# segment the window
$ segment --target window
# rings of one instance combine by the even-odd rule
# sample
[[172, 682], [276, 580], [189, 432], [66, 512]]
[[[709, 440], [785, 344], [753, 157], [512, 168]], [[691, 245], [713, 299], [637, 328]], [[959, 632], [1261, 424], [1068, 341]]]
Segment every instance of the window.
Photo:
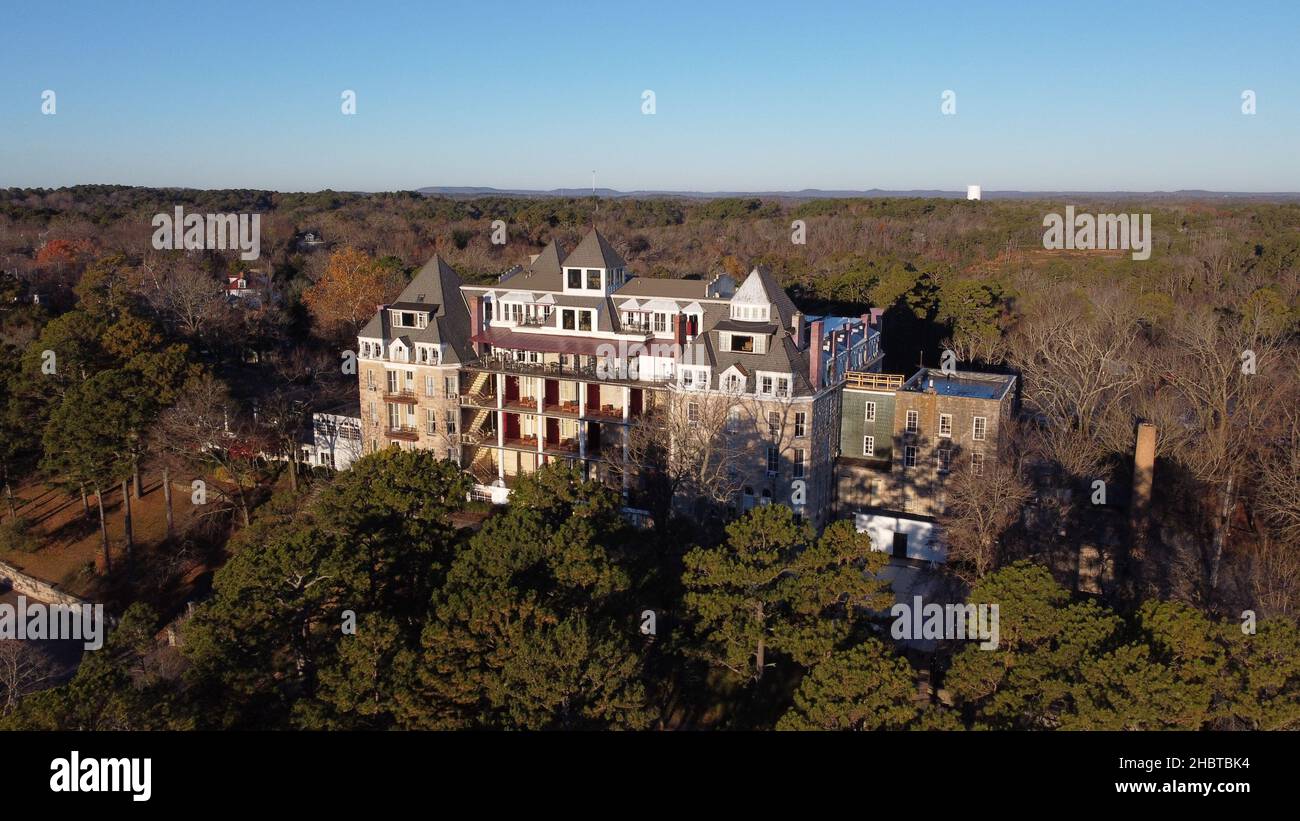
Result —
[[790, 394], [790, 379], [787, 377], [779, 377], [776, 382], [776, 395], [779, 397], [788, 397]]
[[730, 374], [725, 377], [724, 384], [724, 390], [729, 393], [740, 393], [743, 389], [741, 379], [737, 374]]
[[454, 398], [457, 394], [456, 377], [444, 377], [444, 389], [446, 398]]
[[772, 394], [773, 380], [771, 376], [763, 375], [765, 376], [760, 377], [760, 384], [759, 393], [761, 394], [768, 395]]
[[447, 433], [454, 435], [457, 431], [457, 422], [456, 417], [457, 411], [450, 409], [445, 411], [445, 428]]
[[435, 395], [435, 378], [431, 375], [427, 375], [425, 379], [425, 395], [431, 397]]
[[592, 331], [592, 311], [578, 311], [578, 331]]
[[775, 476], [779, 467], [779, 454], [777, 446], [769, 446], [767, 450], [767, 472], [769, 476]]
[[987, 422], [986, 417], [973, 417], [973, 439], [976, 441], [984, 441], [986, 438], [986, 432]]
[[917, 455], [917, 446], [905, 446], [904, 467], [915, 467]]
[[567, 287], [571, 289], [582, 289], [582, 269], [571, 268], [567, 270]]
[[739, 430], [741, 417], [739, 408], [734, 407], [729, 409], [726, 427], [726, 433], [734, 433]]
[[940, 414], [939, 419], [939, 437], [951, 437], [952, 431], [952, 414]]
[[653, 314], [653, 329], [655, 333], [665, 333], [667, 330], [667, 314], [658, 312]]
[[780, 432], [780, 417], [779, 413], [773, 411], [768, 413], [768, 431], [770, 437], [775, 438], [779, 436]]
[[793, 478], [800, 478], [804, 477], [805, 453], [804, 449], [796, 449], [794, 453]]
[[945, 474], [949, 472], [951, 460], [951, 452], [948, 447], [944, 446], [936, 449], [937, 459], [937, 464], [938, 472]]
[[801, 437], [806, 435], [806, 413], [802, 412], [797, 412], [795, 415], [794, 430], [794, 436]]
[[918, 432], [919, 424], [919, 416], [917, 410], [908, 410], [906, 413], [906, 432], [909, 433], [914, 434]]
[[437, 430], [436, 415], [436, 411], [432, 409], [426, 409], [426, 418], [427, 434], [436, 434]]
[[407, 391], [414, 393], [414, 388], [415, 384], [414, 379], [414, 371], [405, 371], [405, 387]]
[[586, 269], [586, 288], [593, 290], [601, 290], [601, 271], [598, 269]]
[[875, 457], [874, 444], [874, 436], [863, 436], [863, 456], [871, 457]]
[[367, 370], [367, 386], [372, 389], [375, 385], [375, 381], [374, 377], [375, 373], [373, 370]]
[[876, 419], [876, 403], [873, 401], [869, 401], [865, 403], [865, 414], [864, 419], [868, 422], [874, 422]]
[[728, 349], [732, 352], [736, 352], [753, 353], [755, 348], [754, 337], [750, 335], [736, 334], [731, 334], [729, 341], [729, 345]]
[[984, 467], [984, 454], [978, 450], [971, 453], [971, 469], [973, 474], [977, 476], [982, 476]]
[[562, 329], [571, 330], [576, 330], [576, 311], [569, 309], [561, 309], [561, 325]]
[[682, 386], [686, 389], [693, 389], [694, 372], [689, 369], [683, 369], [681, 373], [682, 379]]
[[687, 405], [687, 418], [690, 423], [697, 423], [699, 420], [699, 407], [697, 403], [692, 402]]

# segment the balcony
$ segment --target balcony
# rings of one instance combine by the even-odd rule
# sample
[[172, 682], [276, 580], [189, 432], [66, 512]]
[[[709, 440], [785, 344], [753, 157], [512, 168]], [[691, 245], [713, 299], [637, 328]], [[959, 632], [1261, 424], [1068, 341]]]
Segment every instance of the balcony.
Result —
[[579, 404], [577, 400], [565, 400], [561, 401], [544, 403], [543, 408], [545, 413], [555, 415], [566, 415], [577, 419], [579, 412]]
[[571, 455], [571, 453], [577, 453], [577, 439], [569, 438], [556, 440], [552, 439], [547, 439], [545, 443], [542, 443], [542, 452], [549, 453], [560, 453], [560, 455]]
[[417, 404], [417, 397], [414, 390], [403, 390], [385, 389], [384, 394], [384, 400], [388, 402], [403, 403], [412, 405]]
[[504, 439], [504, 446], [508, 448], [524, 449], [533, 451], [537, 450], [538, 441], [536, 436], [519, 436], [521, 437], [508, 438]]
[[391, 426], [385, 429], [385, 434], [388, 438], [414, 442], [418, 441], [419, 437], [418, 429], [412, 426], [403, 426], [393, 427]]
[[573, 438], [568, 438], [555, 441], [548, 441], [544, 443], [543, 448], [544, 453], [555, 455], [577, 455], [579, 448], [577, 440]]
[[609, 404], [597, 407], [590, 404], [586, 409], [586, 414], [584, 418], [589, 418], [616, 421], [623, 421], [624, 408]]
[[538, 399], [534, 396], [526, 396], [513, 399], [506, 399], [503, 404], [507, 408], [523, 410], [533, 413], [537, 413], [538, 403]]

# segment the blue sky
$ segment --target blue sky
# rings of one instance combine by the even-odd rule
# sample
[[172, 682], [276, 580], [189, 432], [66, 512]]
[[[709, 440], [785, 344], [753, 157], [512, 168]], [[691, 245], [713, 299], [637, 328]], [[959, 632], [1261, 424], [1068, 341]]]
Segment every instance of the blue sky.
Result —
[[[0, 32], [0, 186], [54, 186], [87, 183], [319, 190], [385, 190], [447, 184], [534, 188], [588, 186], [595, 168], [599, 185], [621, 189], [782, 190], [805, 188], [963, 189], [970, 182], [996, 189], [1300, 191], [1300, 3], [1102, 2], [696, 2], [518, 3], [509, 2], [315, 3], [36, 3], [8, 0]], [[357, 92], [357, 114], [339, 112], [344, 89]], [[941, 93], [956, 91], [957, 115], [941, 114]], [[55, 90], [57, 114], [41, 114], [41, 92]], [[1245, 88], [1257, 93], [1257, 114], [1240, 113]], [[656, 114], [641, 114], [645, 89], [656, 94]]]

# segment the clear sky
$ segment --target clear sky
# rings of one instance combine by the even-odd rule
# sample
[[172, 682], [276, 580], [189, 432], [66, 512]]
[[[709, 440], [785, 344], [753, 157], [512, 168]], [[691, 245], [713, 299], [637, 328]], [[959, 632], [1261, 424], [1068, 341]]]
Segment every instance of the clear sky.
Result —
[[[225, 2], [200, 4], [0, 1], [0, 187], [101, 183], [222, 188], [391, 190], [444, 184], [537, 188], [588, 186], [595, 168], [600, 186], [622, 189], [738, 190], [963, 188], [977, 182], [987, 190], [1165, 190], [1300, 191], [1300, 1], [1279, 2], [839, 2], [526, 2]], [[356, 91], [356, 115], [341, 114], [341, 93]], [[943, 91], [956, 92], [956, 115], [941, 114]], [[1243, 116], [1241, 94], [1255, 91], [1257, 114]], [[40, 113], [45, 89], [55, 91], [56, 114]], [[655, 114], [642, 114], [642, 92], [655, 92]]]

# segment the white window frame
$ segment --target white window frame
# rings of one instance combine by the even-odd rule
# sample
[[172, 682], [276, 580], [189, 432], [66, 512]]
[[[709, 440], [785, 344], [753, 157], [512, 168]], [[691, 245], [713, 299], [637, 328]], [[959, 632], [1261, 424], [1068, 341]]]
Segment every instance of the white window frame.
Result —
[[905, 415], [905, 432], [909, 434], [915, 434], [919, 432], [919, 412], [913, 409], [908, 409]]
[[981, 416], [977, 416], [972, 418], [972, 439], [975, 441], [985, 441], [987, 434], [987, 417]]
[[914, 445], [906, 445], [904, 451], [904, 468], [912, 468], [916, 466], [918, 448]]
[[939, 414], [939, 427], [938, 436], [945, 438], [952, 438], [953, 418], [952, 414]]
[[874, 446], [874, 436], [870, 435], [863, 435], [863, 456], [868, 457], [875, 457]]
[[871, 422], [876, 421], [877, 413], [877, 403], [873, 401], [868, 401], [865, 403], [864, 414], [864, 421]]

